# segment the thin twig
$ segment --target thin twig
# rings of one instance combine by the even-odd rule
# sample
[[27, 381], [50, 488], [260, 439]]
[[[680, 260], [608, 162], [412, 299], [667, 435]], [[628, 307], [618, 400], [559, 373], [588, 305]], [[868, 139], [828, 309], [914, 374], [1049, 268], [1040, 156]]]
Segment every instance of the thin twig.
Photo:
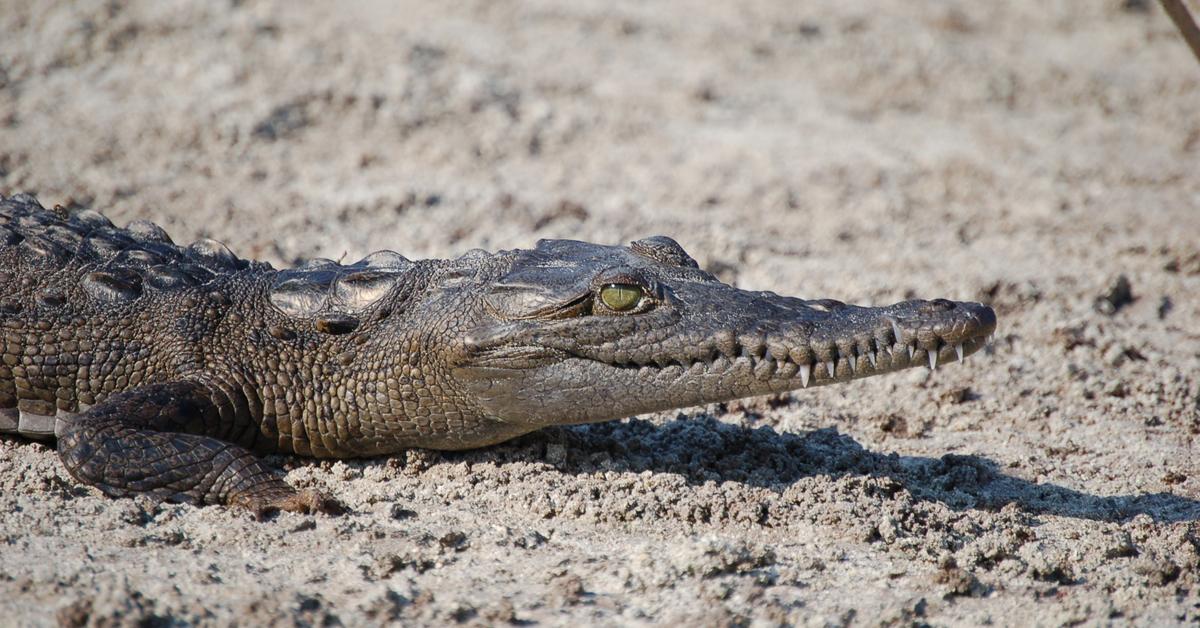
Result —
[[1182, 0], [1161, 0], [1164, 9], [1170, 17], [1195, 56], [1200, 62], [1200, 28]]

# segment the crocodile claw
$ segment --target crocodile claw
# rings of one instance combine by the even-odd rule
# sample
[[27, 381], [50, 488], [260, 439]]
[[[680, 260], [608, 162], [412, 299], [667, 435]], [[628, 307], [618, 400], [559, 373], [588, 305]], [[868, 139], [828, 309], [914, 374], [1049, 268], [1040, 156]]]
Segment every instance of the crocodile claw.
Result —
[[266, 521], [271, 519], [281, 512], [293, 512], [301, 514], [324, 514], [334, 516], [344, 514], [347, 510], [345, 506], [335, 499], [321, 492], [313, 490], [293, 491], [289, 494], [232, 502], [237, 506], [248, 508], [257, 522]]

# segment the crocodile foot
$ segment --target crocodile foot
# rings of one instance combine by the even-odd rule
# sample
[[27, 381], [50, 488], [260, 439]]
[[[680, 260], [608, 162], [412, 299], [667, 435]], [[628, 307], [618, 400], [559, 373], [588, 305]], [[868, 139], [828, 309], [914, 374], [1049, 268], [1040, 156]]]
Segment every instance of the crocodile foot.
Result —
[[166, 500], [200, 504], [224, 504], [247, 509], [260, 521], [279, 511], [338, 514], [344, 509], [336, 500], [314, 490], [296, 490], [281, 478], [279, 472], [248, 449], [205, 434], [228, 432], [238, 427], [222, 415], [218, 392], [194, 381], [152, 384], [113, 395], [70, 422], [65, 422], [57, 443], [61, 461], [72, 476], [117, 498], [146, 492]]
[[256, 494], [235, 496], [229, 500], [229, 505], [249, 510], [258, 521], [268, 520], [280, 512], [292, 512], [304, 514], [318, 514], [339, 515], [345, 512], [345, 507], [337, 500], [319, 491], [311, 490], [300, 491], [287, 487], [286, 491], [282, 490]]

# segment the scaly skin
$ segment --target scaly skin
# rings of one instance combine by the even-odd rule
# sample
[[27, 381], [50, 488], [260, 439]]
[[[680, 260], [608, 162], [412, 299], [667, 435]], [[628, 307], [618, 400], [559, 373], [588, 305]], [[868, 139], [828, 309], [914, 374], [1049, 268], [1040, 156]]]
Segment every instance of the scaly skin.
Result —
[[290, 488], [255, 455], [274, 451], [329, 458], [389, 454], [408, 448], [463, 449], [493, 444], [545, 426], [603, 421], [641, 413], [783, 391], [959, 359], [981, 348], [997, 323], [991, 309], [980, 304], [913, 300], [878, 309], [737, 290], [700, 269], [678, 244], [666, 237], [645, 238], [624, 247], [545, 239], [532, 250], [469, 253], [457, 259], [412, 261], [385, 251], [348, 266], [321, 259], [288, 271], [238, 259], [221, 244], [205, 240], [180, 248], [158, 227], [141, 221], [119, 230], [96, 212], [46, 211], [29, 195], [0, 200], [0, 432], [56, 438], [61, 459], [72, 476], [115, 497], [148, 493], [164, 499], [243, 506], [254, 511], [329, 509], [329, 499]]

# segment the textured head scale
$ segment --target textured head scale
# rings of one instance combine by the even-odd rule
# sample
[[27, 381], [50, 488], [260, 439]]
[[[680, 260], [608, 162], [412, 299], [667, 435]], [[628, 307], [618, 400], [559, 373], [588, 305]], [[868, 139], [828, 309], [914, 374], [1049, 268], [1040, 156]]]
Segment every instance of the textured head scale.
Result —
[[856, 307], [829, 300], [812, 301], [734, 288], [705, 273], [674, 239], [658, 236], [635, 241], [628, 247], [599, 245], [567, 240], [541, 240], [533, 250], [511, 252], [508, 264], [482, 286], [482, 316], [467, 329], [453, 375], [491, 417], [536, 426], [553, 423], [601, 421], [643, 412], [700, 404], [833, 382], [963, 355], [979, 348], [995, 326], [994, 312], [982, 305], [947, 301], [910, 301], [883, 308]]

